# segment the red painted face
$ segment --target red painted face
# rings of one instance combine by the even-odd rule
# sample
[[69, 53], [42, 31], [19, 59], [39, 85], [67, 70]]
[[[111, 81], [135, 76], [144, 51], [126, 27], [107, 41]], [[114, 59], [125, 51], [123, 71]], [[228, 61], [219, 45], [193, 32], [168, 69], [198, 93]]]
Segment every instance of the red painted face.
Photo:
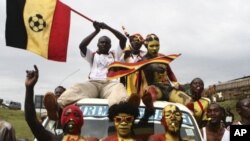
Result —
[[80, 134], [81, 128], [84, 122], [83, 119], [83, 115], [81, 110], [76, 105], [72, 104], [73, 105], [70, 105], [64, 108], [63, 111], [61, 118], [61, 124], [63, 128], [64, 132], [68, 133], [69, 134], [77, 135]]

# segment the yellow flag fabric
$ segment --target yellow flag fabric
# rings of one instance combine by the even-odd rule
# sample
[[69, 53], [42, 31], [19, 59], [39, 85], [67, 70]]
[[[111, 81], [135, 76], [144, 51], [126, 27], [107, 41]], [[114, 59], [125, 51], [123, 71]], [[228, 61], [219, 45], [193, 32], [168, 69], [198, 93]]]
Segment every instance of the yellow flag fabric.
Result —
[[[27, 44], [27, 50], [28, 50], [37, 54], [44, 57], [44, 58], [48, 58], [48, 45], [50, 36], [51, 26], [52, 21], [55, 8], [57, 0], [26, 0], [26, 4], [25, 5], [23, 14], [24, 22], [26, 29], [28, 37], [26, 38], [28, 39]], [[37, 19], [41, 21], [41, 23], [43, 18], [45, 22], [46, 20], [46, 28], [42, 29], [44, 30], [40, 32], [34, 32], [35, 29], [33, 30], [29, 27], [33, 25], [31, 25], [30, 18], [35, 21], [39, 14], [40, 15], [42, 16], [42, 19]]]
[[7, 11], [6, 14], [6, 28], [5, 33], [6, 41], [6, 45], [30, 51], [49, 60], [59, 61], [66, 62], [68, 41], [70, 26], [70, 14], [71, 8], [64, 4], [58, 0], [6, 0]]

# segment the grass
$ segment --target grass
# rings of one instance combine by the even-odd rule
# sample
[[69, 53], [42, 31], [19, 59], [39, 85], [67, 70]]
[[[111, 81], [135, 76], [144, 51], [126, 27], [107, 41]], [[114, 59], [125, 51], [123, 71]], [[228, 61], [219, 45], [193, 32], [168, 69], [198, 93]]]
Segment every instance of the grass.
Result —
[[15, 129], [17, 139], [18, 138], [24, 138], [30, 140], [28, 141], [32, 141], [34, 138], [34, 137], [30, 129], [25, 120], [24, 113], [24, 111], [16, 110], [11, 110], [3, 108], [0, 108], [0, 119], [4, 120], [12, 124]]

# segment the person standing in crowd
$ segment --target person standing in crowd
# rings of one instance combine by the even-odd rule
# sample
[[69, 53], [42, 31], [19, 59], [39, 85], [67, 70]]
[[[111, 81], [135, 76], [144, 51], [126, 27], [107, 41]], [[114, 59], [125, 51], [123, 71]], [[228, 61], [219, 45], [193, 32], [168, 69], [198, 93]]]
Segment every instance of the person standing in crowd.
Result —
[[209, 120], [208, 121], [206, 125], [206, 126], [201, 129], [203, 138], [204, 141], [229, 141], [229, 139], [230, 135], [228, 130], [226, 129], [222, 123], [222, 122], [224, 115], [222, 108], [218, 103], [211, 103], [208, 107], [207, 112], [207, 116]]
[[[91, 67], [88, 81], [83, 83], [78, 83], [69, 88], [59, 97], [56, 102], [51, 94], [48, 99], [51, 99], [45, 104], [49, 105], [46, 107], [53, 107], [49, 111], [52, 113], [56, 113], [49, 118], [52, 119], [57, 120], [60, 115], [58, 113], [58, 107], [61, 108], [65, 107], [67, 105], [74, 103], [79, 100], [83, 98], [107, 98], [110, 106], [128, 97], [127, 94], [126, 89], [122, 83], [118, 82], [118, 80], [112, 80], [114, 81], [107, 80], [108, 65], [121, 57], [122, 52], [125, 47], [126, 43], [126, 37], [118, 31], [112, 28], [104, 23], [100, 23], [95, 21], [93, 24], [95, 31], [90, 34], [90, 35], [83, 39], [79, 46], [82, 57], [87, 60]], [[92, 51], [91, 49], [87, 48], [90, 43], [93, 39], [100, 31], [102, 29], [108, 30], [116, 36], [119, 40], [119, 47], [114, 51], [110, 51], [111, 47], [111, 39], [106, 36], [101, 36], [98, 41], [97, 46], [98, 47], [97, 51]], [[116, 93], [119, 91], [119, 94]], [[57, 104], [58, 101], [58, 106]]]
[[192, 97], [193, 103], [189, 105], [187, 105], [189, 109], [190, 109], [194, 112], [194, 116], [200, 128], [201, 128], [206, 124], [207, 118], [206, 111], [210, 102], [210, 100], [208, 98], [202, 97], [202, 94], [204, 90], [204, 83], [202, 79], [200, 78], [195, 78], [191, 81], [190, 85], [190, 89], [186, 91], [187, 94]]
[[245, 98], [238, 100], [238, 102], [236, 104], [236, 109], [237, 113], [240, 115], [240, 119], [239, 121], [235, 121], [231, 124], [234, 125], [250, 125], [250, 98]]
[[15, 130], [12, 125], [8, 122], [4, 120], [1, 120], [0, 118], [0, 141], [16, 141]]
[[33, 100], [34, 96], [34, 88], [36, 83], [37, 83], [39, 75], [39, 71], [36, 65], [34, 65], [34, 70], [27, 70], [26, 73], [26, 77], [25, 84], [26, 88], [25, 101], [25, 110], [24, 108], [25, 115], [25, 119], [33, 134], [36, 138], [37, 140], [42, 141], [59, 141], [74, 140], [79, 139], [79, 141], [98, 141], [98, 139], [94, 137], [85, 138], [80, 136], [81, 132], [81, 128], [83, 124], [83, 115], [81, 111], [77, 106], [73, 105], [69, 105], [63, 109], [63, 113], [61, 117], [61, 123], [63, 131], [63, 134], [57, 135], [56, 133], [54, 134], [44, 128], [41, 123], [36, 116], [36, 113], [34, 104]]
[[56, 97], [57, 100], [61, 95], [66, 89], [66, 88], [60, 85], [56, 87], [54, 91], [54, 93]]
[[180, 110], [177, 106], [173, 105], [168, 105], [164, 107], [162, 113], [162, 117], [161, 122], [164, 127], [165, 131], [165, 133], [160, 134], [155, 134], [151, 135], [148, 139], [148, 141], [181, 141], [180, 131], [182, 122], [182, 114]]
[[[54, 99], [57, 100], [66, 89], [65, 87], [58, 85], [60, 86], [58, 86], [54, 89], [54, 93], [49, 92], [45, 94], [45, 96], [43, 100], [45, 106], [45, 110], [46, 109], [49, 111], [54, 107], [47, 107], [51, 105], [45, 104], [45, 101], [54, 100]], [[47, 112], [43, 112], [42, 114], [41, 112], [41, 120], [44, 121], [44, 120], [48, 115], [47, 116]], [[55, 97], [53, 96], [52, 99], [50, 95], [56, 95], [55, 96]], [[62, 112], [60, 108], [59, 111], [60, 109], [59, 114]], [[51, 117], [54, 115], [52, 115], [48, 116]], [[50, 114], [53, 112], [49, 112], [49, 113]], [[52, 110], [53, 111], [53, 108]]]
[[134, 135], [133, 126], [134, 128], [134, 123], [135, 119], [139, 116], [139, 110], [137, 106], [133, 105], [133, 103], [130, 103], [126, 101], [121, 101], [120, 103], [112, 105], [109, 109], [108, 113], [108, 117], [110, 121], [114, 122], [114, 124], [116, 132], [115, 134], [108, 136], [100, 140], [101, 141], [142, 141], [142, 140]]

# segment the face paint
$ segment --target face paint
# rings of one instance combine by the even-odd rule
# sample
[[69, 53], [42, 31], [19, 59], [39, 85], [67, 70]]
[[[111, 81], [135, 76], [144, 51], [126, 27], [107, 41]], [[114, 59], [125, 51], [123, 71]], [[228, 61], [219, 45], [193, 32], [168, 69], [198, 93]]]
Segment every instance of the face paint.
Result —
[[158, 53], [160, 46], [159, 41], [155, 40], [151, 41], [149, 41], [147, 46], [148, 54], [155, 57], [159, 54]]
[[76, 134], [78, 135], [80, 133], [82, 125], [83, 125], [83, 116], [81, 111], [78, 106], [72, 105], [70, 105], [66, 107], [63, 110], [63, 111], [61, 119], [61, 124], [63, 128], [64, 132], [69, 133], [67, 134], [72, 134], [76, 135]]
[[165, 125], [165, 129], [168, 133], [168, 131], [173, 132], [178, 132], [180, 130], [182, 118], [182, 113], [178, 110], [176, 106], [172, 105], [168, 105], [163, 109], [163, 113], [162, 120], [164, 127]]
[[114, 117], [114, 122], [117, 133], [119, 137], [129, 137], [131, 136], [132, 126], [134, 121], [134, 117], [130, 115], [123, 113], [122, 113], [118, 114], [118, 115]]
[[133, 50], [139, 50], [140, 49], [142, 45], [144, 40], [143, 41], [143, 37], [139, 34], [138, 33], [133, 35], [132, 35], [129, 37], [131, 46]]

